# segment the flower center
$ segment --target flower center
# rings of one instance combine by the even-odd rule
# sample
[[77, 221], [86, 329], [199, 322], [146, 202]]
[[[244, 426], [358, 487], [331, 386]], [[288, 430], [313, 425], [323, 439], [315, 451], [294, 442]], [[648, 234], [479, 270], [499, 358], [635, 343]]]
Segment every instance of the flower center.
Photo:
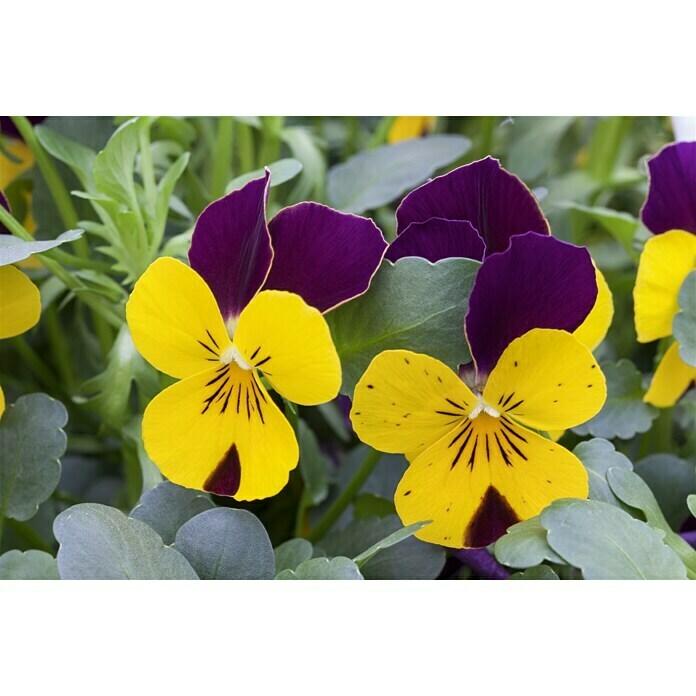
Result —
[[491, 406], [485, 403], [480, 393], [477, 394], [478, 399], [477, 403], [468, 415], [468, 419], [472, 420], [478, 417], [481, 413], [485, 413], [494, 418], [500, 418], [500, 412]]
[[220, 356], [220, 362], [227, 365], [235, 361], [239, 367], [244, 370], [251, 370], [251, 366], [243, 359], [236, 347], [233, 345], [225, 349]]

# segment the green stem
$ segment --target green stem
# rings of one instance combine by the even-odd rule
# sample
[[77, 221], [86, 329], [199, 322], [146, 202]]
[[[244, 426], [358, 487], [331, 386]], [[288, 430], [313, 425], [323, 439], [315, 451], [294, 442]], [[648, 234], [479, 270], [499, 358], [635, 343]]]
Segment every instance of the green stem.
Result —
[[323, 537], [331, 528], [340, 516], [344, 510], [352, 501], [370, 475], [373, 471], [380, 459], [382, 453], [372, 449], [367, 455], [349, 483], [336, 499], [318, 522], [308, 537], [311, 542], [315, 542]]
[[254, 145], [252, 128], [246, 124], [239, 123], [236, 128], [238, 147], [240, 173], [246, 173], [254, 170]]
[[481, 119], [481, 141], [479, 153], [479, 158], [483, 158], [492, 154], [493, 142], [496, 122], [497, 118], [488, 116]]
[[310, 505], [311, 501], [306, 489], [303, 489], [298, 506], [295, 520], [294, 535], [295, 537], [300, 538], [304, 536], [304, 525], [306, 512]]
[[39, 533], [26, 522], [20, 521], [14, 519], [8, 518], [8, 524], [13, 531], [32, 549], [37, 549], [49, 553], [53, 552], [51, 545], [47, 543]]
[[139, 129], [139, 138], [141, 173], [143, 182], [148, 216], [151, 221], [155, 220], [156, 201], [157, 191], [150, 142], [150, 134], [149, 127]]
[[230, 181], [232, 171], [231, 167], [234, 121], [233, 117], [229, 116], [223, 116], [218, 118], [216, 141], [211, 178], [211, 191], [214, 199], [218, 199], [224, 195], [226, 184]]
[[373, 149], [386, 143], [389, 131], [396, 118], [395, 116], [386, 116], [381, 119], [371, 137], [368, 143], [367, 149]]
[[27, 364], [35, 375], [43, 384], [47, 388], [54, 393], [63, 393], [61, 386], [54, 376], [53, 372], [49, 367], [29, 344], [23, 336], [16, 336], [12, 340], [14, 346], [22, 359], [23, 362]]
[[44, 311], [44, 320], [47, 330], [52, 354], [57, 366], [61, 379], [65, 386], [66, 391], [72, 396], [75, 384], [75, 379], [73, 371], [70, 350], [64, 336], [58, 321], [57, 311], [54, 305]]

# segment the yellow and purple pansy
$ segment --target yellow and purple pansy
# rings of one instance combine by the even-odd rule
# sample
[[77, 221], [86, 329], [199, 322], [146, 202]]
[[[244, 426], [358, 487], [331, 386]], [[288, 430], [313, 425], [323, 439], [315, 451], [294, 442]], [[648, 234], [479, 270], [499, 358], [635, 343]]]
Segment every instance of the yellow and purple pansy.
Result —
[[589, 315], [597, 300], [596, 272], [587, 251], [545, 235], [530, 232], [510, 237], [508, 249], [487, 255], [476, 277], [465, 322], [465, 332], [474, 361], [460, 376], [433, 357], [404, 350], [386, 351], [375, 357], [356, 387], [351, 417], [356, 433], [366, 443], [385, 452], [405, 454], [410, 464], [396, 491], [395, 505], [403, 524], [431, 521], [415, 535], [426, 541], [454, 548], [487, 546], [501, 536], [510, 525], [538, 514], [552, 501], [564, 497], [587, 498], [588, 474], [576, 456], [538, 432], [573, 427], [596, 415], [606, 399], [605, 379], [588, 347], [573, 335]]
[[301, 203], [281, 211], [266, 225], [265, 213], [270, 177], [270, 172], [208, 206], [197, 220], [189, 253], [190, 266], [169, 257], [156, 260], [137, 282], [127, 306], [127, 319], [136, 347], [153, 366], [180, 381], [164, 390], [148, 405], [143, 418], [143, 442], [150, 457], [170, 480], [180, 485], [248, 501], [271, 496], [282, 490], [298, 460], [298, 445], [293, 428], [268, 393], [267, 384], [287, 400], [302, 405], [320, 404], [336, 397], [341, 381], [341, 366], [323, 313], [366, 291], [387, 247], [382, 235], [372, 221], [312, 203]]
[[[648, 161], [649, 177], [648, 195], [641, 212], [643, 223], [654, 234], [646, 243], [640, 257], [634, 293], [635, 323], [638, 341], [642, 343], [673, 337], [673, 320], [679, 311], [679, 292], [688, 275], [696, 271], [696, 142], [681, 142], [668, 145]], [[644, 400], [655, 406], [665, 408], [674, 405], [696, 378], [696, 366], [688, 364], [680, 353], [680, 344], [676, 340], [669, 345], [657, 367]]]

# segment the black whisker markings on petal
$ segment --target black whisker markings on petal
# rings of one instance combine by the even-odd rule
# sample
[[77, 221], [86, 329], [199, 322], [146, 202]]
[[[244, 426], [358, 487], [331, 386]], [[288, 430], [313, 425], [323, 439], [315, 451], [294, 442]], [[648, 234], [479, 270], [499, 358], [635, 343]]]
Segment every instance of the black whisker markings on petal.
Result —
[[226, 410], [231, 396], [234, 389], [234, 384], [233, 384], [228, 391], [226, 395], [226, 397], [221, 409], [220, 414], [224, 414]]
[[498, 401], [498, 405], [501, 405], [502, 402], [505, 397], [505, 396], [504, 392], [500, 397]]
[[523, 403], [524, 403], [524, 399], [521, 399], [514, 404], [507, 408], [506, 411], [507, 412], [513, 411], [516, 408]]
[[[255, 388], [254, 391], [254, 396], [259, 416], [260, 416], [261, 421], [265, 426], [265, 422], [261, 406], [261, 403], [256, 393]], [[252, 387], [254, 386], [254, 382], [252, 380]]]
[[217, 362], [219, 361], [219, 357], [214, 357], [216, 358], [207, 358], [205, 359], [206, 361]]
[[512, 466], [512, 464], [507, 453], [504, 449], [498, 437], [497, 433], [494, 433], [494, 437], [498, 446], [505, 463], [508, 466]]
[[456, 408], [460, 409], [461, 410], [465, 410], [465, 407], [448, 398], [444, 399], [450, 404]]
[[473, 469], [475, 461], [475, 456], [477, 448], [478, 442], [478, 435], [477, 435], [474, 441], [474, 443], [470, 457], [468, 462], [468, 466], [471, 471], [473, 471]]
[[261, 348], [261, 346], [259, 346], [253, 353], [250, 358], [250, 361], [253, 361], [260, 350]]
[[450, 443], [449, 442], [448, 448], [453, 446], [466, 432], [471, 425], [472, 425], [472, 421], [470, 419], [465, 425], [463, 429], [454, 437]]
[[223, 372], [228, 369], [229, 369], [229, 364], [222, 364], [218, 369], [217, 367], [216, 372]]
[[[223, 371], [216, 370], [216, 373], [220, 373], [215, 377], [214, 378], [207, 382], [205, 386], [210, 386], [224, 377], [226, 373]], [[225, 366], [226, 368], [229, 366]]]
[[441, 415], [449, 416], [453, 417], [460, 418], [464, 415], [460, 413], [455, 413], [437, 410], [435, 413]]
[[198, 340], [197, 342], [212, 354], [218, 358], [218, 353], [205, 343], [202, 341]]
[[204, 414], [209, 408], [215, 399], [225, 386], [229, 380], [229, 376], [228, 375], [221, 385], [218, 386], [218, 388], [211, 396], [204, 400], [205, 406], [201, 413]]
[[486, 433], [485, 437], [486, 453], [486, 457], [488, 462], [490, 463], [489, 439], [488, 433]]
[[526, 455], [514, 444], [505, 431], [501, 431], [501, 433], [513, 450], [515, 452], [524, 460], [527, 461], [528, 459]]
[[255, 367], [259, 367], [267, 362], [271, 359], [271, 356], [270, 355], [260, 361], [253, 366]]
[[249, 394], [249, 390], [247, 386], [246, 391], [246, 398], [245, 396], [246, 402], [246, 407], [248, 418], [250, 421], [251, 415], [250, 405]]
[[514, 395], [514, 390], [507, 398], [505, 401], [502, 405], [503, 408], [505, 408]]
[[523, 442], [528, 443], [527, 439], [521, 435], [509, 425], [505, 421], [505, 419], [501, 419], [501, 425], [507, 430], [514, 436]]
[[222, 391], [219, 395], [215, 401], [215, 403], [216, 403], [224, 398], [226, 392], [224, 391]]
[[239, 388], [237, 395], [236, 412], [238, 415], [240, 411], [240, 404], [242, 388], [240, 383]]
[[473, 427], [468, 433], [468, 434], [458, 451], [451, 466], [451, 471], [458, 462], [472, 435], [474, 431]]
[[254, 375], [252, 379], [252, 387], [254, 391], [255, 396], [259, 397], [263, 400], [264, 404], [267, 400], [263, 393], [263, 392], [256, 382], [256, 376]]
[[206, 328], [206, 332], [208, 336], [212, 342], [215, 346], [215, 347], [219, 349], [219, 345], [217, 343], [215, 339], [210, 332]]

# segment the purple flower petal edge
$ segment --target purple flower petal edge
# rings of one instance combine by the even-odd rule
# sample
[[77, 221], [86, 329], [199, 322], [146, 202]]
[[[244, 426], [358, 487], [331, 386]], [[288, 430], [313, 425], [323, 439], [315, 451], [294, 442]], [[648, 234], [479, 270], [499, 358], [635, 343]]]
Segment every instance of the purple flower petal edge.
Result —
[[433, 263], [442, 259], [454, 257], [461, 257], [482, 260], [485, 252], [485, 244], [476, 230], [467, 220], [448, 220], [440, 218], [432, 218], [426, 221], [409, 225], [390, 245], [385, 256], [389, 261], [394, 262], [403, 257], [414, 256], [425, 258]]
[[274, 252], [273, 263], [264, 287], [268, 289], [286, 290], [298, 294], [309, 304], [324, 312], [366, 292], [388, 246], [380, 230], [372, 220], [355, 215], [346, 214], [316, 203], [304, 202], [281, 210], [268, 224]]
[[225, 321], [238, 315], [263, 285], [269, 271], [273, 256], [271, 241], [265, 218], [266, 203], [270, 181], [270, 171], [266, 170], [264, 177], [252, 180], [243, 187], [212, 203], [203, 211], [196, 222], [189, 254], [190, 266], [202, 276], [212, 291]]
[[648, 160], [649, 181], [648, 194], [641, 212], [641, 217], [646, 227], [656, 235], [674, 229], [684, 230], [696, 234], [696, 142], [678, 142], [666, 146], [656, 155]]
[[480, 384], [492, 370], [509, 343], [534, 328], [548, 328], [565, 330], [571, 332], [579, 327], [596, 302], [597, 288], [594, 266], [586, 249], [572, 245], [549, 236], [528, 233], [512, 237], [508, 250], [488, 256], [478, 271], [469, 302], [469, 310], [465, 320], [465, 332], [477, 369], [477, 379]]
[[511, 236], [533, 231], [542, 234], [549, 234], [549, 227], [535, 197], [519, 178], [504, 169], [498, 160], [489, 157], [458, 168], [419, 187], [405, 197], [396, 212], [398, 234], [405, 231], [410, 225], [436, 217], [452, 220], [466, 220], [470, 222], [484, 241], [487, 254], [506, 250]]

